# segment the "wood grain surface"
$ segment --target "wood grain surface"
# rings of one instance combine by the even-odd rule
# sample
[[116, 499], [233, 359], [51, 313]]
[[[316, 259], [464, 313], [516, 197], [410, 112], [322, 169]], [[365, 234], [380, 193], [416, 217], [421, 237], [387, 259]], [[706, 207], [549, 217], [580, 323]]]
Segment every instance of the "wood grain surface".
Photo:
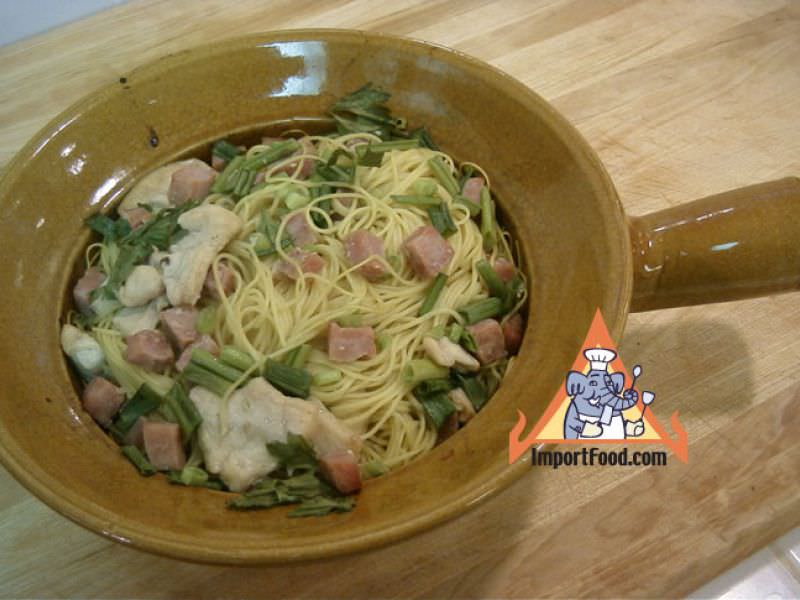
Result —
[[[459, 519], [402, 543], [362, 555], [288, 567], [236, 568], [202, 566], [152, 556], [106, 541], [76, 526], [37, 501], [0, 468], [0, 597], [475, 597], [678, 596], [686, 594], [800, 522], [800, 368], [800, 294], [765, 299], [631, 315], [621, 348], [623, 360], [644, 364], [643, 384], [658, 393], [654, 410], [662, 420], [678, 409], [690, 440], [688, 466], [673, 459], [667, 468], [536, 469], [503, 493]], [[507, 0], [502, 2], [389, 0], [313, 2], [306, 0], [240, 0], [234, 3], [185, 0], [166, 2], [134, 2], [0, 49], [0, 164], [4, 164], [35, 131], [76, 99], [147, 61], [191, 46], [249, 32], [300, 27], [348, 27], [401, 34], [451, 46], [500, 67], [544, 96], [573, 122], [602, 157], [630, 214], [640, 214], [750, 183], [800, 173], [800, 3], [780, 0], [738, 1]]]

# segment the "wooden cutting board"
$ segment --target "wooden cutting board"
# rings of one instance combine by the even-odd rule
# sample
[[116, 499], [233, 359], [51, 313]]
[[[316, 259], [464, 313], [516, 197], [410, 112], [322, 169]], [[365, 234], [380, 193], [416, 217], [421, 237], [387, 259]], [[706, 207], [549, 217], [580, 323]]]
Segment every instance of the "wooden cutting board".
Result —
[[[642, 384], [658, 393], [654, 411], [662, 420], [678, 409], [690, 440], [688, 466], [672, 459], [666, 468], [538, 469], [466, 516], [395, 546], [356, 556], [291, 567], [241, 568], [199, 566], [144, 554], [94, 536], [48, 509], [0, 469], [0, 597], [66, 597], [433, 596], [481, 597], [588, 596], [681, 596], [800, 523], [800, 294], [765, 299], [632, 315], [621, 348], [622, 359], [645, 365]], [[187, 47], [247, 32], [297, 27], [350, 27], [407, 35], [451, 46], [494, 64], [526, 83], [562, 111], [600, 153], [630, 214], [640, 214], [727, 189], [800, 172], [800, 4], [781, 0], [701, 2], [596, 0], [502, 1], [363, 0], [359, 2], [291, 0], [134, 2], [0, 49], [0, 164], [4, 164], [33, 133], [73, 101], [144, 62]]]

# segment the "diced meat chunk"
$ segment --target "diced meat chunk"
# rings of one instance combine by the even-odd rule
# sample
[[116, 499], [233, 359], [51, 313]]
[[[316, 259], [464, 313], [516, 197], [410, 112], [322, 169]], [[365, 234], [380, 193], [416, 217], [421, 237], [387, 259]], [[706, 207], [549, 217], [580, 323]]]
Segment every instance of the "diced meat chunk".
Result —
[[200, 348], [210, 352], [213, 356], [218, 356], [219, 352], [219, 348], [215, 341], [209, 335], [202, 335], [198, 340], [190, 344], [183, 350], [175, 364], [176, 371], [182, 372], [188, 364], [191, 358], [192, 352], [195, 348]]
[[520, 314], [516, 313], [504, 321], [502, 325], [505, 347], [508, 353], [512, 355], [517, 353], [521, 344], [523, 329], [523, 320]]
[[501, 257], [494, 260], [493, 268], [502, 281], [506, 283], [510, 282], [514, 277], [516, 273], [516, 269], [513, 263], [507, 259]]
[[173, 173], [187, 165], [208, 166], [202, 161], [193, 158], [187, 160], [173, 162], [158, 168], [142, 177], [127, 193], [117, 210], [121, 215], [142, 205], [147, 205], [157, 212], [171, 205], [168, 195]]
[[168, 198], [173, 205], [181, 205], [192, 200], [202, 199], [206, 196], [217, 175], [216, 170], [201, 161], [184, 166], [175, 171], [172, 175], [168, 192]]
[[[230, 268], [226, 262], [221, 261], [217, 263], [216, 274], [220, 282], [222, 294], [226, 296], [230, 295], [235, 289], [236, 279], [234, 271]], [[213, 299], [218, 300], [222, 300], [212, 272], [212, 268], [209, 269], [205, 279], [203, 289], [204, 293]]]
[[361, 488], [361, 482], [360, 471], [357, 459], [350, 451], [341, 451], [320, 457], [319, 461], [322, 474], [341, 494], [351, 494], [357, 491]]
[[174, 363], [174, 353], [166, 338], [161, 332], [154, 330], [142, 330], [126, 338], [127, 347], [125, 353], [125, 359], [129, 362], [154, 372], [163, 373]]
[[355, 230], [344, 239], [345, 254], [350, 266], [363, 263], [357, 271], [370, 281], [375, 281], [386, 275], [386, 267], [380, 260], [374, 259], [368, 260], [371, 256], [384, 257], [384, 249], [382, 240], [377, 236], [365, 230]]
[[81, 313], [87, 315], [91, 314], [90, 294], [102, 284], [105, 279], [105, 275], [98, 268], [92, 267], [85, 271], [83, 275], [77, 282], [73, 290], [73, 296], [76, 306]]
[[465, 327], [475, 342], [477, 349], [476, 355], [482, 364], [486, 365], [504, 357], [506, 355], [504, 334], [499, 322], [493, 319], [485, 319], [475, 324]]
[[161, 312], [161, 322], [167, 337], [177, 352], [180, 352], [190, 344], [194, 342], [198, 339], [199, 335], [196, 329], [197, 311], [194, 307], [180, 306], [165, 310]]
[[481, 191], [484, 186], [484, 181], [482, 177], [470, 177], [464, 183], [462, 189], [461, 195], [477, 204], [480, 204], [480, 199]]
[[454, 252], [450, 245], [433, 226], [421, 226], [406, 239], [403, 246], [411, 266], [417, 275], [426, 279], [432, 278], [445, 269], [453, 258]]
[[321, 272], [325, 265], [324, 259], [318, 254], [314, 252], [308, 252], [295, 248], [288, 252], [288, 256], [293, 262], [283, 259], [276, 262], [274, 266], [274, 271], [277, 275], [285, 277], [292, 280], [296, 280], [303, 274], [313, 273], [317, 274]]
[[136, 229], [148, 221], [152, 216], [150, 212], [143, 207], [138, 206], [129, 210], [121, 211], [120, 213], [128, 222], [131, 228], [132, 229]]
[[317, 233], [311, 226], [305, 213], [303, 212], [298, 212], [289, 217], [284, 228], [284, 232], [292, 241], [298, 247], [315, 243], [317, 240]]
[[108, 427], [124, 401], [125, 397], [123, 390], [106, 379], [102, 377], [94, 377], [83, 390], [82, 399], [82, 403], [84, 408], [97, 422], [106, 427]]
[[178, 425], [174, 423], [147, 421], [142, 427], [145, 451], [149, 460], [156, 469], [162, 470], [173, 469], [177, 470], [182, 469], [186, 461], [185, 453], [182, 445], [180, 429]]
[[328, 331], [328, 353], [330, 360], [338, 362], [351, 362], [363, 358], [373, 358], [377, 352], [373, 327], [340, 327], [335, 322], [331, 322]]
[[144, 446], [143, 427], [147, 420], [145, 417], [139, 417], [125, 434], [123, 438], [123, 445], [131, 445], [135, 446], [141, 450], [144, 450]]
[[212, 155], [211, 165], [213, 169], [219, 172], [223, 170], [227, 165], [227, 161], [221, 157], [216, 155]]
[[[307, 179], [314, 171], [316, 161], [312, 158], [308, 157], [300, 161], [294, 160], [274, 172], [277, 173], [283, 173], [289, 175], [294, 175], [298, 167], [298, 161], [300, 164], [300, 168], [296, 179]], [[312, 141], [306, 137], [298, 139], [300, 146], [291, 156], [310, 155], [316, 155], [316, 151]]]

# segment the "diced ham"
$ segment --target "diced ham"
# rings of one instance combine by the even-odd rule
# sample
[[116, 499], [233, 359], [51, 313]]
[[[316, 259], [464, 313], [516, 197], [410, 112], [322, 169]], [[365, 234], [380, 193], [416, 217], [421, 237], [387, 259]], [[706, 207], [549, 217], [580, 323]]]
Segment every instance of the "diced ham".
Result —
[[144, 450], [144, 446], [143, 427], [147, 420], [145, 417], [139, 417], [125, 434], [123, 438], [123, 445], [131, 445], [135, 446], [141, 450]]
[[289, 217], [286, 223], [284, 230], [285, 235], [288, 235], [294, 244], [299, 247], [315, 243], [317, 240], [317, 233], [311, 226], [305, 213], [303, 212], [298, 212]]
[[331, 322], [328, 331], [328, 353], [330, 360], [338, 362], [351, 362], [365, 357], [370, 358], [374, 357], [377, 352], [373, 327], [340, 327], [335, 322]]
[[411, 266], [417, 275], [427, 279], [432, 278], [445, 269], [452, 259], [454, 252], [450, 245], [433, 226], [427, 225], [419, 228], [406, 239], [403, 246]]
[[159, 331], [147, 329], [126, 337], [127, 347], [125, 353], [125, 359], [129, 362], [154, 372], [163, 373], [174, 363], [174, 354], [165, 336]]
[[[346, 237], [344, 241], [345, 254], [348, 261], [351, 266], [361, 263], [366, 260], [371, 256], [384, 257], [384, 249], [382, 240], [375, 235], [365, 230], [356, 230]], [[372, 259], [361, 265], [358, 270], [365, 278], [371, 281], [376, 281], [386, 274], [386, 267], [382, 262], [376, 259]]]
[[[307, 179], [314, 171], [316, 161], [312, 158], [306, 158], [301, 161], [299, 173], [297, 175], [297, 179]], [[310, 139], [305, 137], [299, 139], [300, 148], [292, 154], [292, 156], [307, 155], [316, 155], [316, 151], [314, 146]], [[293, 161], [274, 172], [277, 173], [282, 173], [293, 176], [298, 166], [298, 161]]]
[[313, 273], [317, 274], [321, 272], [325, 265], [325, 261], [319, 254], [295, 248], [288, 252], [288, 256], [294, 261], [299, 264], [299, 273], [297, 264], [291, 262], [284, 259], [277, 261], [273, 268], [275, 273], [280, 276], [284, 276], [289, 279], [296, 280], [303, 274]]
[[342, 451], [331, 454], [321, 456], [319, 460], [321, 473], [341, 494], [351, 494], [357, 491], [361, 488], [361, 480], [358, 462], [354, 454], [348, 451]]
[[106, 427], [110, 425], [114, 417], [125, 400], [125, 396], [123, 390], [102, 377], [94, 377], [83, 390], [82, 399], [82, 403], [84, 408], [97, 422]]
[[186, 459], [181, 439], [180, 427], [174, 423], [147, 421], [143, 426], [143, 435], [145, 451], [150, 462], [157, 469], [162, 470], [171, 469], [180, 470], [185, 465]]
[[182, 372], [189, 362], [191, 358], [192, 352], [195, 348], [200, 348], [206, 350], [215, 356], [219, 356], [219, 348], [215, 341], [209, 336], [204, 334], [196, 341], [190, 344], [183, 350], [175, 364], [176, 371]]
[[131, 228], [132, 229], [136, 229], [148, 221], [152, 216], [150, 212], [143, 207], [138, 206], [129, 210], [121, 211], [122, 216], [127, 220]]
[[182, 306], [178, 306], [162, 311], [160, 315], [162, 325], [168, 339], [177, 352], [180, 352], [190, 344], [196, 341], [199, 335], [196, 329], [197, 311], [194, 307]]
[[[235, 290], [236, 278], [233, 270], [223, 260], [217, 263], [216, 273], [220, 281], [223, 295], [228, 296]], [[214, 278], [211, 268], [209, 269], [204, 282], [203, 290], [206, 295], [216, 300], [221, 300]]]
[[502, 325], [505, 347], [508, 353], [513, 355], [517, 353], [521, 343], [523, 331], [523, 321], [520, 314], [516, 313], [504, 321]]
[[77, 282], [73, 290], [73, 296], [76, 306], [81, 313], [87, 315], [91, 314], [90, 298], [90, 294], [104, 282], [105, 276], [98, 268], [90, 267]]
[[480, 204], [480, 199], [481, 191], [484, 185], [484, 181], [482, 177], [471, 177], [466, 180], [462, 188], [461, 195], [477, 204]]
[[493, 268], [502, 281], [506, 283], [510, 282], [514, 277], [516, 273], [516, 269], [513, 263], [507, 259], [501, 257], [496, 259], [493, 264]]
[[506, 354], [504, 334], [499, 322], [493, 319], [485, 319], [475, 324], [465, 327], [475, 342], [477, 349], [477, 356], [481, 363], [485, 365], [504, 357]]
[[223, 170], [227, 165], [227, 161], [221, 157], [216, 155], [212, 155], [211, 165], [213, 169], [219, 172]]
[[178, 168], [172, 175], [167, 195], [171, 203], [175, 205], [181, 205], [191, 200], [201, 199], [206, 196], [217, 175], [216, 171], [205, 163], [197, 162]]

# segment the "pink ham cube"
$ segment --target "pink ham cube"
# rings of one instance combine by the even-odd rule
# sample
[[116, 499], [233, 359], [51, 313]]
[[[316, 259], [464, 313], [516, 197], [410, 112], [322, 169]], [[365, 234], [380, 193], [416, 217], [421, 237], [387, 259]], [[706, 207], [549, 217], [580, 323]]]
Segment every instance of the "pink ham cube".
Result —
[[375, 235], [365, 230], [355, 230], [344, 239], [345, 254], [349, 264], [352, 266], [357, 264], [364, 263], [358, 268], [358, 272], [370, 281], [375, 281], [386, 275], [386, 267], [381, 261], [374, 259], [366, 261], [370, 256], [384, 257], [384, 249], [382, 240]]
[[453, 258], [454, 252], [451, 246], [433, 226], [428, 225], [421, 227], [412, 233], [405, 241], [403, 246], [411, 266], [417, 275], [425, 279], [432, 278], [445, 269]]
[[173, 205], [181, 205], [192, 200], [204, 199], [208, 193], [217, 175], [216, 171], [208, 165], [199, 161], [194, 161], [178, 169], [173, 173], [168, 191], [168, 198]]
[[174, 353], [163, 333], [155, 330], [145, 329], [126, 337], [125, 359], [129, 362], [151, 371], [163, 373], [174, 363]]
[[485, 319], [475, 324], [465, 327], [475, 342], [477, 349], [476, 355], [482, 364], [486, 365], [506, 356], [505, 339], [502, 328], [497, 320], [493, 319]]
[[351, 362], [363, 358], [373, 358], [377, 352], [373, 327], [341, 327], [331, 321], [328, 332], [328, 355], [331, 360], [337, 362]]
[[186, 462], [186, 458], [181, 439], [180, 427], [174, 423], [148, 421], [143, 424], [142, 431], [145, 451], [149, 460], [157, 470], [177, 469], [182, 469]]
[[102, 377], [94, 377], [83, 390], [82, 399], [82, 404], [85, 410], [100, 424], [107, 427], [111, 424], [113, 418], [119, 410], [125, 399], [125, 395], [122, 389], [116, 386], [106, 379]]

